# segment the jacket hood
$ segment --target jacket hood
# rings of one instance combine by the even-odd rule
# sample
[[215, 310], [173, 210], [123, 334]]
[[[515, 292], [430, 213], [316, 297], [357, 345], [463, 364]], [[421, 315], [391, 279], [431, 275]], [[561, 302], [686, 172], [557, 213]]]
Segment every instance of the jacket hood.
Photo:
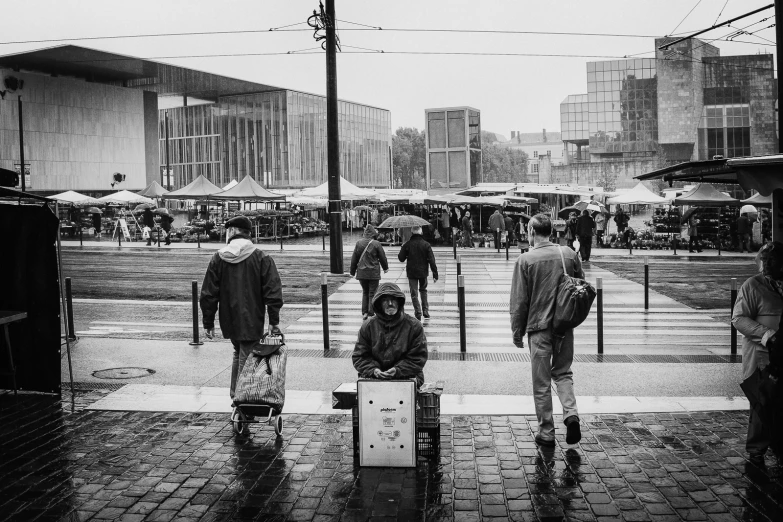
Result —
[[221, 259], [229, 263], [235, 264], [243, 261], [246, 259], [255, 251], [255, 247], [251, 241], [247, 239], [242, 238], [240, 239], [234, 239], [229, 242], [229, 244], [219, 250], [218, 253]]
[[380, 308], [380, 301], [383, 296], [392, 296], [396, 297], [399, 303], [399, 310], [397, 315], [401, 316], [405, 302], [405, 295], [396, 284], [388, 282], [384, 282], [379, 285], [375, 294], [372, 300], [372, 306], [378, 317], [387, 317]]
[[367, 225], [367, 226], [364, 231], [363, 236], [365, 238], [374, 238], [376, 234], [376, 229], [371, 225]]

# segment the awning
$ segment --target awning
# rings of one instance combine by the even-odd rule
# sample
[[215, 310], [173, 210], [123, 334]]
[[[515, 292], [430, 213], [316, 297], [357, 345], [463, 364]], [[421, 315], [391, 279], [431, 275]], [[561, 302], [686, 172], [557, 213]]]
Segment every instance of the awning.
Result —
[[672, 203], [677, 206], [687, 205], [698, 206], [739, 206], [741, 201], [721, 193], [710, 184], [706, 183], [700, 183], [690, 191], [674, 199]]
[[233, 187], [217, 194], [212, 195], [213, 199], [227, 200], [258, 201], [285, 201], [286, 196], [268, 191], [255, 181], [250, 175], [246, 175], [242, 180]]
[[204, 177], [203, 175], [199, 175], [195, 180], [186, 186], [178, 190], [167, 193], [163, 195], [163, 199], [193, 200], [214, 195], [223, 191]]
[[610, 204], [664, 204], [669, 203], [667, 199], [655, 194], [646, 187], [643, 183], [639, 182], [633, 189], [623, 194], [608, 198], [605, 203]]
[[69, 203], [75, 205], [98, 205], [102, 203], [96, 198], [90, 197], [71, 190], [50, 196], [48, 196], [48, 199], [55, 200], [62, 203]]
[[139, 195], [152, 198], [158, 198], [165, 194], [169, 192], [154, 179], [146, 188], [139, 193]]
[[111, 204], [111, 203], [124, 205], [129, 204], [153, 203], [152, 199], [148, 198], [127, 190], [123, 190], [100, 198], [97, 200], [102, 203]]
[[[379, 199], [378, 194], [374, 191], [358, 187], [349, 182], [340, 176], [340, 191], [342, 200], [352, 200], [375, 199]], [[320, 197], [324, 197], [328, 198], [329, 194], [328, 181], [318, 186], [305, 189], [298, 193], [297, 196]]]
[[772, 203], [772, 195], [764, 196], [758, 193], [742, 201], [740, 203], [753, 205], [757, 207], [770, 207]]

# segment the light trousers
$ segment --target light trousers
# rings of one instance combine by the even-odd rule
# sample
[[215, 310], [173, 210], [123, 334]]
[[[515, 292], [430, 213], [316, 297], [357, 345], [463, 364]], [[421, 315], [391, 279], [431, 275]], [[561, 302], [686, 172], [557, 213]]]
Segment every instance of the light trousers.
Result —
[[578, 416], [576, 401], [573, 386], [573, 375], [571, 369], [574, 353], [574, 339], [573, 330], [568, 330], [564, 336], [558, 336], [550, 329], [528, 333], [528, 339], [531, 355], [532, 378], [534, 401], [539, 428], [538, 437], [547, 440], [554, 440], [555, 434], [551, 388], [553, 380], [562, 406], [564, 420], [572, 416]]

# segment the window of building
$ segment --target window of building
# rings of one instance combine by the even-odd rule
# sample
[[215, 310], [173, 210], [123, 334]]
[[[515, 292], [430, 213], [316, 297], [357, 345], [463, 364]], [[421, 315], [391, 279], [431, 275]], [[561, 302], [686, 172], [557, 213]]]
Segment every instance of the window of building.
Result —
[[531, 165], [532, 169], [532, 173], [538, 173], [539, 171], [539, 164], [535, 163], [534, 163]]
[[704, 106], [699, 126], [699, 158], [703, 160], [710, 159], [717, 155], [728, 158], [732, 157], [751, 156], [750, 135], [750, 112], [748, 104], [733, 104], [731, 105], [718, 105]]
[[534, 151], [533, 153], [533, 157], [536, 158], [538, 158], [538, 151]]

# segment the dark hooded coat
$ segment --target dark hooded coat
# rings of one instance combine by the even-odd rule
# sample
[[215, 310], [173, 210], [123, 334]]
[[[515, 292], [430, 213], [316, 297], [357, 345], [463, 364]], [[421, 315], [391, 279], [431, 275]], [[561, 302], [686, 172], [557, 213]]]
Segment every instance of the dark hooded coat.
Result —
[[[371, 378], [375, 368], [386, 371], [393, 367], [397, 368], [395, 379], [404, 379], [415, 378], [419, 387], [424, 381], [423, 369], [428, 359], [427, 343], [422, 324], [417, 320], [404, 312], [405, 296], [396, 284], [386, 282], [380, 284], [372, 301], [375, 316], [365, 321], [361, 326], [353, 353], [352, 360], [360, 378]], [[388, 316], [381, 310], [381, 298], [388, 295], [396, 296], [400, 304], [398, 312], [393, 318]]]
[[384, 271], [388, 270], [388, 264], [384, 249], [378, 241], [373, 239], [375, 233], [374, 228], [369, 228], [365, 231], [362, 238], [357, 242], [351, 259], [350, 274], [360, 280], [381, 280], [381, 267]]

